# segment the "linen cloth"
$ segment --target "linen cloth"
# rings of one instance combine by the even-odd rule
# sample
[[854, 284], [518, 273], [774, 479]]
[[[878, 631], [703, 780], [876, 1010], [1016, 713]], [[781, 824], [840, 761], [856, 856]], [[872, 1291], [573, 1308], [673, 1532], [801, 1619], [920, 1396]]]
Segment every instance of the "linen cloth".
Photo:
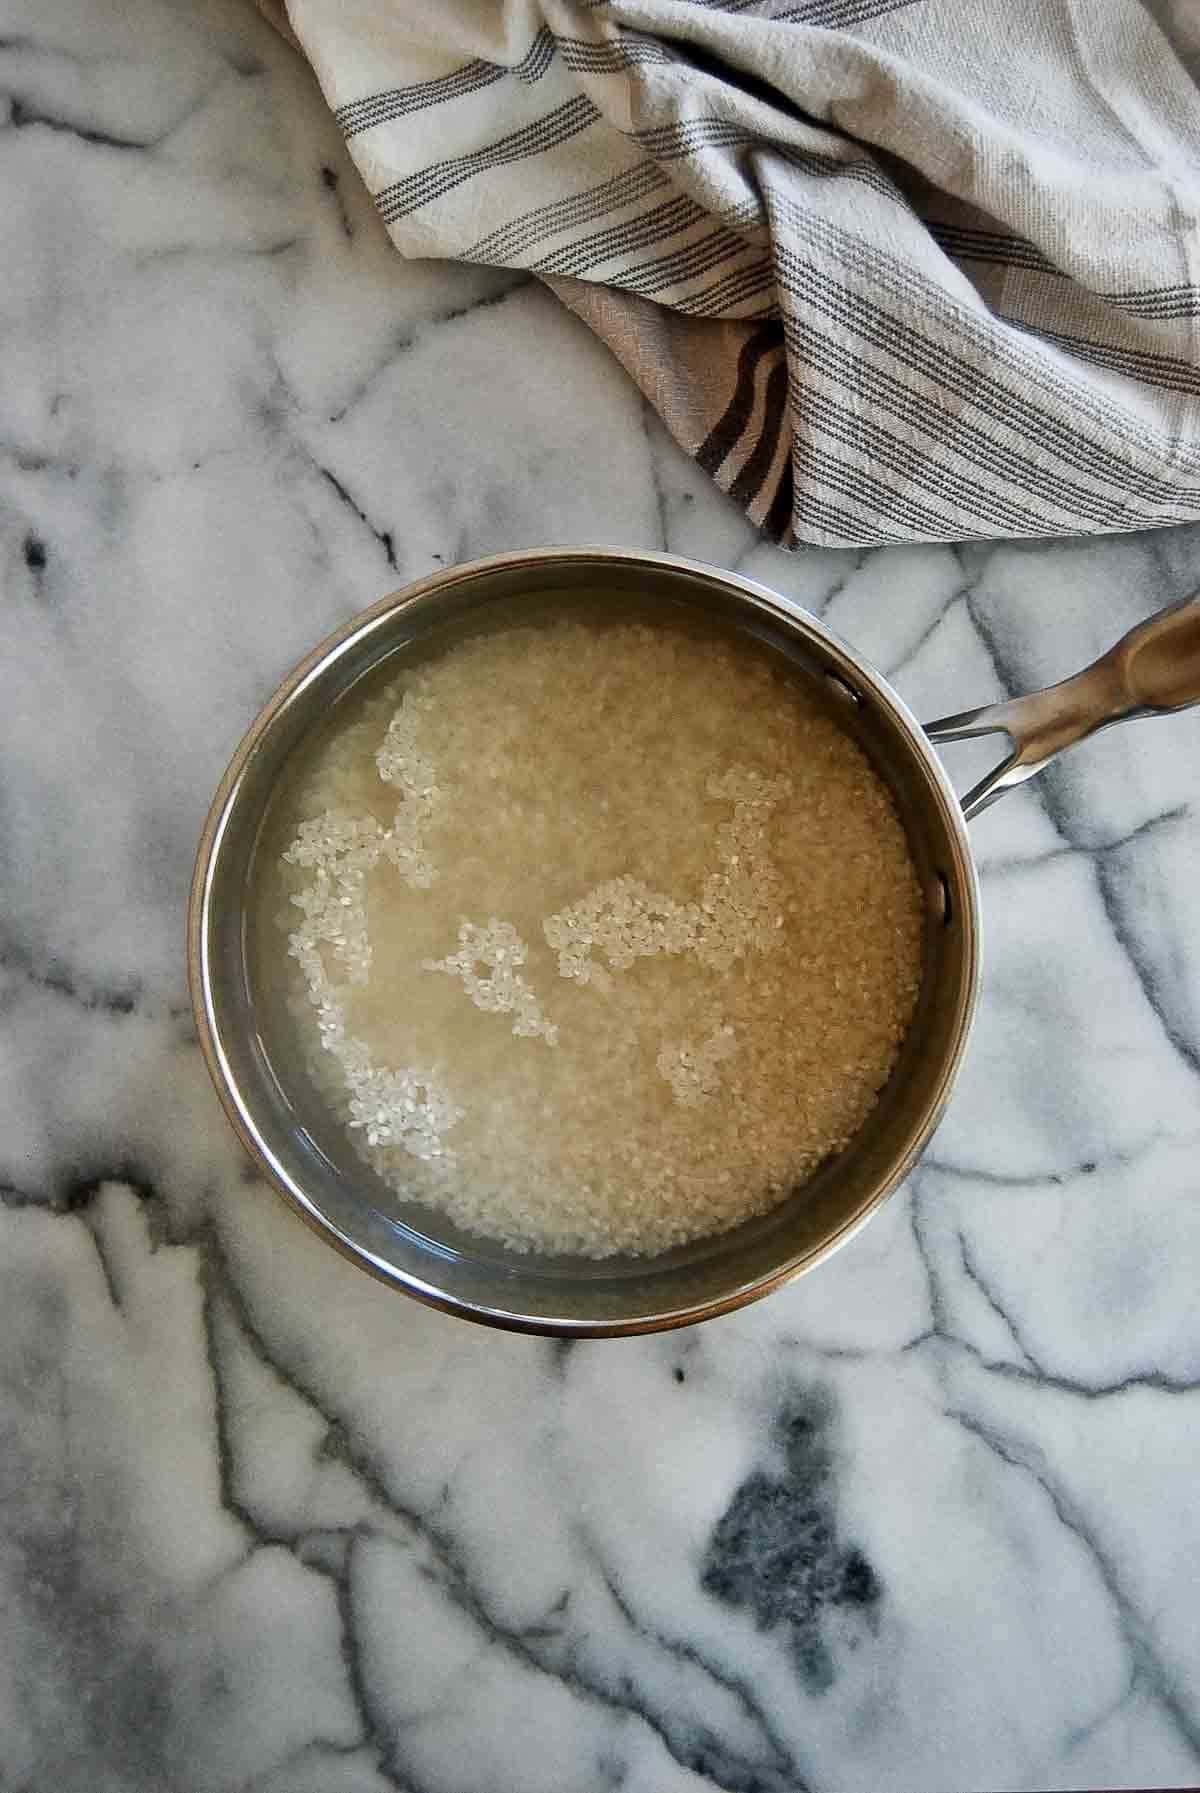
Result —
[[307, 54], [386, 227], [400, 252], [530, 270], [610, 345], [682, 446], [778, 541], [848, 545], [1120, 531], [1200, 517], [1200, 0], [729, 0], [286, 0], [262, 0]]

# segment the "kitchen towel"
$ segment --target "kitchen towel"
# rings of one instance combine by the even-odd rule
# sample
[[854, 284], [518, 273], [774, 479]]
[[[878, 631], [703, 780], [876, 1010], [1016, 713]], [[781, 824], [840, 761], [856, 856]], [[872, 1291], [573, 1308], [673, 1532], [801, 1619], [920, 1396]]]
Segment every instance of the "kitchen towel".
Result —
[[848, 545], [1121, 531], [1200, 517], [1200, 4], [1195, 0], [516, 0], [286, 0], [261, 0], [307, 54], [386, 227], [404, 256], [452, 258], [532, 271], [607, 342], [684, 447], [776, 541]]

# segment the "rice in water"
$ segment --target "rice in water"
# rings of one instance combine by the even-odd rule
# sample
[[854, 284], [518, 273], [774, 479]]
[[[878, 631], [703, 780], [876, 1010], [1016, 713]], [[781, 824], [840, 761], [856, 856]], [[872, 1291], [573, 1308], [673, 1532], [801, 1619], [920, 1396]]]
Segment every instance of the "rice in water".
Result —
[[890, 1072], [915, 1003], [921, 968], [922, 896], [891, 797], [858, 748], [798, 677], [752, 643], [659, 624], [567, 622], [514, 628], [460, 644], [363, 701], [316, 753], [289, 800], [285, 851], [269, 867], [277, 965], [312, 1076], [362, 1155], [397, 1194], [442, 1211], [463, 1227], [519, 1250], [580, 1254], [651, 1253], [724, 1229], [772, 1207], [857, 1132]]

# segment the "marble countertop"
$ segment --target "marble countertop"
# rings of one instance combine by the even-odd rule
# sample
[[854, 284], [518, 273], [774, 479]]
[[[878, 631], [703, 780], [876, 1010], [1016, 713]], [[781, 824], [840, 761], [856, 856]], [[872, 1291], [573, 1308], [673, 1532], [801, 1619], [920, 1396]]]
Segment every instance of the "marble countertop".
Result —
[[979, 1025], [951, 1112], [906, 1190], [829, 1265], [741, 1315], [673, 1336], [562, 1347], [452, 1322], [378, 1287], [307, 1234], [246, 1167], [208, 1085], [186, 1005], [181, 928], [193, 846], [210, 793], [239, 734], [286, 667], [324, 631], [407, 578], [487, 550], [577, 540], [671, 549], [749, 572], [802, 600], [871, 657], [927, 715], [1065, 675], [1135, 620], [1200, 583], [1200, 530], [1089, 543], [785, 555], [766, 547], [670, 443], [609, 356], [540, 288], [476, 270], [400, 263], [376, 223], [305, 69], [243, 0], [4, 0], [0, 36], [0, 1787], [32, 1793], [596, 1793], [1178, 1786], [1200, 1780], [1200, 712], [1108, 732], [977, 823], [989, 949]]

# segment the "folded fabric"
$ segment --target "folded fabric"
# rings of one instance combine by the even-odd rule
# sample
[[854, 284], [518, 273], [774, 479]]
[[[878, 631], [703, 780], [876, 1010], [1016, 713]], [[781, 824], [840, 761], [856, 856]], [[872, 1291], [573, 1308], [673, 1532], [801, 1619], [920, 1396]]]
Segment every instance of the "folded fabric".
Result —
[[1121, 531], [1200, 517], [1200, 19], [1195, 0], [736, 0], [286, 0], [291, 31], [309, 58], [392, 239], [406, 257], [447, 257], [532, 271], [608, 343], [682, 445], [777, 541], [844, 545]]

